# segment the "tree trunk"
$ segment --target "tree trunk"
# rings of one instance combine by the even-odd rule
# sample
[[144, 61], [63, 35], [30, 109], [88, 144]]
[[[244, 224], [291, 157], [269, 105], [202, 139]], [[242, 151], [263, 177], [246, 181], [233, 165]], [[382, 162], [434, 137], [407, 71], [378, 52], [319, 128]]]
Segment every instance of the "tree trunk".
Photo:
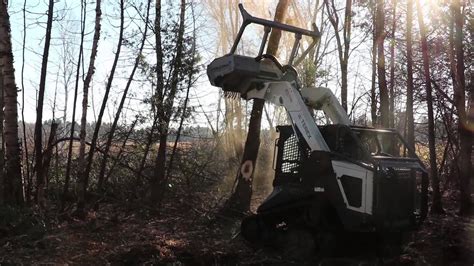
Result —
[[85, 32], [85, 23], [87, 12], [86, 14], [87, 9], [85, 5], [85, 1], [81, 0], [81, 33], [78, 59], [77, 61], [77, 65], [75, 81], [75, 85], [73, 102], [70, 135], [69, 142], [66, 168], [64, 188], [63, 189], [62, 208], [64, 208], [65, 200], [68, 196], [68, 189], [70, 181], [70, 176], [72, 157], [72, 152], [74, 136], [75, 128], [75, 122], [76, 108], [78, 92], [81, 65], [83, 56], [83, 48]]
[[407, 42], [407, 49], [406, 53], [407, 61], [407, 92], [406, 115], [406, 121], [407, 141], [408, 145], [411, 150], [415, 151], [414, 121], [413, 106], [413, 94], [414, 96], [413, 87], [413, 76], [412, 39], [412, 33], [413, 11], [413, 0], [407, 0], [407, 17], [406, 26], [407, 30], [406, 34]]
[[139, 183], [139, 182], [146, 163], [146, 161], [152, 145], [154, 141], [154, 137], [157, 124], [157, 120], [156, 113], [151, 127], [149, 132], [148, 133], [145, 145], [145, 149], [136, 174], [136, 183], [138, 187]]
[[42, 166], [43, 161], [42, 130], [42, 120], [46, 79], [50, 45], [52, 29], [52, 25], [54, 5], [55, 1], [51, 0], [49, 2], [45, 41], [42, 62], [40, 80], [39, 88], [37, 96], [38, 98], [37, 107], [36, 109], [37, 115], [34, 134], [35, 138], [35, 153], [36, 155], [35, 160], [36, 160], [35, 164], [37, 188], [36, 195], [36, 201], [40, 206], [44, 206], [44, 186], [45, 182], [43, 164]]
[[96, 123], [90, 146], [87, 164], [84, 171], [83, 175], [78, 177], [79, 181], [79, 192], [78, 199], [77, 212], [81, 217], [84, 213], [84, 211], [86, 196], [90, 173], [91, 172], [94, 155], [99, 135], [100, 128], [111, 88], [115, 73], [122, 46], [123, 41], [124, 23], [124, 14], [125, 10], [124, 5], [124, 0], [120, 0], [120, 25], [118, 41], [117, 48], [111, 70], [109, 74], [108, 80], [106, 85], [105, 92], [102, 103]]
[[[156, 0], [155, 5], [155, 29], [156, 61], [156, 71], [157, 79], [156, 90], [154, 100], [156, 100], [152, 103], [152, 107], [155, 111], [155, 120], [150, 131], [149, 140], [148, 144], [152, 144], [154, 131], [155, 126], [160, 127], [162, 122], [162, 118], [161, 111], [157, 109], [163, 104], [164, 90], [163, 56], [162, 44], [161, 35], [161, 0]], [[151, 182], [151, 200], [154, 201], [159, 199], [159, 192], [160, 188], [159, 179], [164, 177], [164, 172], [161, 174], [158, 172], [162, 170], [157, 170], [157, 166], [164, 171], [164, 162], [159, 164], [157, 159], [155, 161], [155, 169], [154, 175]], [[147, 145], [145, 152], [139, 171], [139, 175], [140, 175], [146, 162], [147, 155], [150, 149], [151, 145]], [[162, 159], [164, 155], [158, 153], [157, 158], [159, 157]], [[160, 148], [161, 146], [161, 138], [160, 140]], [[137, 182], [139, 179], [137, 175]]]
[[371, 51], [372, 59], [372, 66], [371, 87], [371, 117], [372, 125], [374, 128], [377, 124], [377, 101], [376, 88], [377, 66], [377, 50], [376, 17], [376, 5], [373, 9], [372, 16], [372, 20], [374, 29], [373, 30], [372, 47]]
[[396, 37], [395, 39], [397, 16], [397, 6], [398, 0], [393, 0], [392, 3], [393, 7], [392, 12], [393, 12], [392, 23], [391, 37], [390, 50], [390, 82], [389, 99], [389, 103], [390, 119], [389, 124], [391, 128], [395, 128], [395, 91], [394, 93], [395, 85], [395, 51]]
[[380, 124], [384, 127], [389, 127], [389, 105], [388, 92], [386, 78], [385, 55], [384, 55], [385, 25], [385, 20], [384, 16], [385, 12], [384, 4], [384, 0], [377, 0], [376, 25], [376, 31], [377, 39], [376, 37], [377, 45], [377, 56], [378, 54], [377, 69], [379, 86], [380, 96], [380, 120]]
[[348, 111], [347, 106], [347, 97], [348, 81], [347, 83], [348, 77], [348, 70], [350, 46], [351, 39], [352, 19], [352, 0], [346, 0], [346, 3], [344, 21], [343, 36], [344, 46], [343, 61], [341, 65], [342, 82], [341, 87], [341, 100], [344, 110]]
[[428, 111], [428, 135], [430, 159], [430, 166], [431, 184], [433, 191], [433, 200], [431, 208], [431, 212], [436, 213], [442, 213], [444, 212], [442, 207], [440, 190], [439, 185], [439, 180], [437, 168], [436, 155], [436, 148], [435, 129], [434, 120], [433, 101], [431, 80], [430, 71], [430, 66], [427, 40], [425, 24], [424, 23], [422, 11], [420, 7], [419, 0], [416, 0], [416, 4], [418, 17], [418, 21], [420, 29], [421, 47], [422, 51], [423, 65], [423, 72], [426, 84], [426, 96]]
[[191, 61], [188, 67], [187, 86], [186, 90], [186, 94], [183, 105], [181, 118], [177, 132], [169, 162], [168, 167], [168, 178], [171, 173], [176, 152], [179, 140], [182, 130], [186, 116], [186, 111], [188, 104], [190, 91], [194, 81], [194, 77], [195, 73], [194, 69], [196, 61], [196, 24], [195, 26], [196, 19], [194, 13], [194, 9], [191, 5], [191, 9], [193, 17], [193, 39], [191, 55], [192, 57]]
[[469, 132], [468, 125], [469, 121], [466, 112], [466, 92], [464, 67], [463, 34], [464, 17], [461, 10], [461, 4], [460, 0], [454, 0], [452, 7], [453, 17], [455, 21], [455, 38], [454, 42], [456, 57], [456, 74], [455, 95], [455, 101], [458, 112], [458, 131], [460, 144], [459, 151], [459, 156], [458, 160], [460, 185], [460, 215], [466, 215], [470, 214], [472, 205], [470, 193], [470, 179], [472, 175], [471, 162], [472, 142], [473, 137], [471, 132]]
[[0, 73], [3, 81], [0, 89], [3, 89], [4, 123], [3, 132], [5, 147], [5, 172], [4, 193], [5, 203], [13, 205], [19, 205], [23, 203], [22, 183], [21, 174], [21, 155], [18, 134], [18, 118], [17, 95], [17, 88], [15, 82], [12, 47], [10, 34], [11, 30], [10, 26], [9, 15], [7, 9], [7, 3], [4, 1], [0, 1]]
[[25, 61], [26, 39], [27, 26], [26, 23], [26, 4], [27, 0], [24, 0], [22, 13], [23, 17], [23, 28], [22, 51], [22, 56], [21, 79], [22, 98], [21, 103], [21, 113], [23, 140], [22, 138], [23, 144], [22, 148], [24, 149], [23, 156], [25, 166], [26, 170], [25, 176], [26, 186], [25, 191], [25, 195], [27, 203], [29, 203], [31, 198], [32, 186], [32, 178], [30, 174], [29, 149], [27, 138], [26, 129], [26, 125], [24, 117], [25, 103], [25, 90], [24, 79]]
[[47, 186], [49, 178], [49, 172], [50, 164], [53, 152], [52, 144], [56, 142], [57, 136], [58, 123], [54, 122], [51, 125], [50, 130], [50, 134], [48, 140], [47, 148], [44, 153], [43, 159], [43, 163], [44, 173], [46, 184], [46, 190], [48, 186]]
[[102, 13], [101, 8], [101, 0], [96, 0], [95, 17], [95, 26], [92, 47], [88, 69], [84, 82], [83, 87], [82, 114], [81, 119], [80, 136], [80, 144], [78, 162], [78, 177], [81, 178], [85, 175], [84, 173], [86, 165], [85, 157], [86, 135], [87, 120], [88, 100], [89, 90], [95, 70], [95, 62], [97, 54], [98, 48], [98, 44], [100, 39], [101, 27], [101, 17]]
[[328, 12], [328, 17], [330, 22], [333, 27], [335, 35], [338, 54], [341, 71], [341, 104], [343, 108], [347, 111], [347, 98], [348, 76], [348, 69], [349, 55], [351, 36], [351, 32], [352, 24], [351, 26], [352, 16], [352, 0], [346, 0], [346, 3], [344, 17], [343, 32], [342, 41], [339, 32], [339, 22], [338, 11], [333, 0], [329, 4], [329, 0], [325, 0], [324, 2]]
[[[237, 213], [249, 212], [252, 193], [252, 184], [255, 167], [259, 149], [260, 139], [260, 129], [264, 100], [260, 99], [254, 99], [250, 117], [248, 133], [244, 148], [244, 152], [239, 171], [237, 175], [237, 185], [227, 204], [226, 208]], [[281, 31], [274, 29], [271, 33], [266, 53], [273, 55], [277, 54], [279, 44], [281, 36]], [[274, 20], [280, 22], [284, 21], [290, 0], [279, 0], [276, 10]]]
[[[163, 198], [166, 187], [166, 161], [167, 141], [169, 130], [169, 125], [172, 114], [172, 110], [177, 91], [178, 91], [179, 73], [182, 69], [184, 49], [185, 14], [186, 8], [186, 0], [181, 0], [180, 9], [180, 17], [176, 45], [176, 53], [174, 59], [172, 68], [173, 70], [166, 99], [162, 95], [159, 99], [157, 111], [159, 120], [158, 125], [159, 133], [160, 133], [158, 153], [156, 159], [151, 191], [151, 198], [153, 202], [160, 204]], [[157, 47], [162, 45], [157, 43]]]
[[4, 152], [4, 138], [3, 134], [4, 130], [3, 126], [4, 124], [4, 97], [3, 74], [1, 70], [0, 73], [0, 206], [3, 205], [4, 201], [4, 181], [5, 175], [4, 166], [5, 166], [4, 157], [5, 153]]
[[[109, 153], [115, 131], [117, 127], [118, 123], [125, 101], [127, 97], [128, 91], [132, 82], [137, 68], [140, 62], [141, 57], [143, 56], [142, 53], [145, 43], [147, 35], [147, 31], [148, 27], [144, 27], [143, 37], [141, 41], [139, 49], [133, 67], [126, 85], [113, 122], [107, 140], [103, 157], [101, 162], [97, 188], [99, 192], [103, 189], [105, 173], [108, 157], [108, 153]], [[145, 25], [148, 25], [149, 15], [149, 11], [151, 3], [151, 0], [148, 0], [146, 16], [145, 21]]]

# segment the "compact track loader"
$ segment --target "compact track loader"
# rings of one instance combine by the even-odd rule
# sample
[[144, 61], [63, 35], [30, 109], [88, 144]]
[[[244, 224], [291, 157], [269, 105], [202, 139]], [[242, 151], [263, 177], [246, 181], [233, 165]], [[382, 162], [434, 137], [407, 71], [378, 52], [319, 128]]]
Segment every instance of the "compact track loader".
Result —
[[[418, 228], [426, 216], [428, 179], [424, 165], [396, 131], [391, 129], [377, 129], [351, 125], [347, 114], [331, 91], [326, 88], [302, 87], [295, 66], [317, 45], [320, 35], [318, 29], [308, 30], [251, 16], [239, 5], [243, 22], [230, 53], [214, 60], [207, 68], [207, 74], [212, 85], [222, 88], [226, 94], [237, 95], [245, 99], [263, 99], [286, 109], [291, 124], [276, 127], [279, 134], [275, 147], [273, 191], [259, 207], [256, 214], [245, 218], [241, 225], [241, 232], [244, 238], [253, 243], [269, 243], [279, 232], [294, 228], [304, 228], [312, 232], [321, 248], [327, 245], [326, 241], [343, 232], [386, 234], [397, 234]], [[295, 34], [295, 40], [288, 64], [283, 65], [272, 55], [263, 54], [269, 34], [274, 28]], [[235, 54], [238, 44], [247, 25], [254, 23], [263, 26], [265, 30], [257, 58]], [[331, 124], [317, 125], [310, 109], [322, 110]], [[300, 40], [303, 35], [313, 38], [313, 43], [297, 58]]]

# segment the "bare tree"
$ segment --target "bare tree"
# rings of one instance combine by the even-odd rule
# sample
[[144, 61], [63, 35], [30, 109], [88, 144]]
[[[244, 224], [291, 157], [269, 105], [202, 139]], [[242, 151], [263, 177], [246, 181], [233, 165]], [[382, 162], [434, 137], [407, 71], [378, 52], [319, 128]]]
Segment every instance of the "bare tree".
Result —
[[413, 150], [415, 150], [414, 122], [413, 105], [413, 74], [412, 39], [413, 9], [413, 0], [407, 0], [407, 7], [406, 30], [406, 45], [407, 49], [406, 53], [407, 67], [407, 97], [406, 110], [407, 138], [408, 146]]
[[80, 136], [80, 144], [78, 162], [79, 167], [78, 170], [78, 177], [83, 179], [86, 163], [85, 156], [87, 117], [89, 90], [91, 84], [92, 78], [95, 72], [95, 60], [97, 55], [101, 29], [101, 17], [102, 13], [101, 6], [101, 0], [96, 0], [95, 17], [95, 21], [94, 34], [91, 52], [89, 62], [88, 70], [84, 81], [83, 88], [82, 113], [81, 119]]
[[[371, 118], [372, 126], [375, 126], [377, 123], [377, 99], [376, 88], [377, 66], [377, 45], [376, 22], [376, 16], [377, 8], [373, 6], [372, 15], [373, 28], [372, 31], [372, 40], [371, 57], [372, 65], [371, 63], [372, 68], [371, 83]], [[373, 0], [376, 1], [378, 0]]]
[[395, 36], [397, 24], [397, 8], [398, 0], [392, 0], [392, 27], [391, 31], [390, 54], [390, 78], [389, 99], [389, 103], [390, 119], [389, 123], [391, 128], [395, 128], [395, 91], [394, 93], [395, 85], [395, 48], [396, 40]]
[[[171, 76], [167, 92], [163, 83], [161, 88], [157, 86], [156, 102], [159, 121], [158, 122], [159, 142], [158, 153], [155, 162], [155, 166], [152, 183], [151, 194], [151, 199], [155, 202], [160, 203], [163, 198], [163, 196], [166, 184], [166, 159], [167, 143], [169, 128], [169, 124], [171, 119], [175, 98], [178, 91], [179, 79], [179, 75], [182, 70], [184, 50], [184, 41], [186, 0], [181, 0], [180, 5], [180, 15], [176, 41], [176, 52], [173, 58]], [[157, 44], [157, 58], [161, 55], [162, 57], [161, 42]], [[161, 25], [156, 21], [162, 19], [157, 15], [161, 13], [156, 13], [155, 25]], [[155, 35], [161, 29], [155, 27]], [[157, 5], [161, 5], [161, 1], [157, 0]], [[157, 77], [161, 76], [161, 73], [157, 71]], [[162, 7], [156, 7], [157, 12]], [[160, 84], [161, 80], [158, 80], [158, 84]], [[159, 60], [162, 62], [163, 57]], [[158, 42], [158, 36], [156, 40]]]
[[[463, 32], [464, 16], [461, 10], [461, 0], [454, 0], [451, 7], [453, 16], [455, 23], [455, 32], [454, 45], [456, 57], [455, 85], [454, 87], [455, 103], [458, 115], [459, 152], [458, 164], [460, 183], [459, 181], [461, 195], [460, 196], [460, 213], [463, 215], [468, 215], [471, 211], [472, 201], [471, 203], [470, 186], [470, 180], [472, 176], [472, 167], [471, 157], [473, 141], [472, 133], [468, 129], [467, 125], [469, 123], [466, 110], [466, 88], [464, 59], [463, 40], [464, 33]], [[471, 101], [474, 96], [471, 90]]]
[[384, 127], [389, 127], [389, 102], [387, 84], [386, 79], [385, 56], [384, 51], [385, 29], [385, 9], [384, 0], [377, 0], [376, 10], [376, 31], [377, 53], [377, 64], [378, 82], [380, 94], [380, 124]]
[[340, 26], [339, 21], [338, 10], [335, 5], [335, 0], [324, 0], [326, 7], [329, 19], [333, 27], [335, 35], [340, 66], [341, 70], [341, 104], [343, 108], [347, 111], [347, 98], [348, 76], [348, 66], [350, 51], [351, 34], [352, 24], [351, 26], [352, 18], [352, 0], [346, 0], [343, 25], [342, 30], [342, 41], [340, 34]]
[[37, 114], [35, 126], [35, 155], [36, 153], [35, 161], [36, 159], [35, 166], [37, 187], [36, 196], [36, 200], [41, 207], [44, 203], [44, 186], [45, 182], [43, 170], [43, 159], [42, 130], [43, 130], [42, 123], [43, 112], [44, 98], [46, 83], [46, 78], [48, 66], [49, 52], [51, 37], [54, 5], [55, 1], [53, 0], [49, 0], [48, 11], [45, 41], [41, 70], [39, 89], [37, 95], [38, 99], [37, 104]]
[[198, 71], [194, 70], [196, 62], [196, 20], [194, 12], [194, 8], [191, 4], [191, 8], [193, 23], [193, 38], [191, 50], [191, 59], [188, 63], [188, 73], [187, 78], [186, 93], [184, 101], [182, 110], [181, 119], [176, 133], [176, 137], [174, 142], [173, 147], [168, 166], [168, 176], [171, 173], [176, 152], [183, 126], [186, 117], [190, 91], [194, 81], [194, 75]]
[[105, 172], [108, 158], [111, 146], [115, 131], [118, 125], [118, 122], [128, 94], [129, 89], [131, 85], [142, 56], [142, 52], [147, 38], [147, 34], [149, 19], [149, 11], [151, 3], [151, 0], [148, 0], [147, 9], [146, 7], [145, 26], [143, 32], [143, 36], [141, 40], [139, 49], [138, 49], [134, 64], [126, 85], [120, 102], [116, 112], [114, 120], [109, 133], [108, 134], [106, 145], [104, 150], [104, 154], [101, 162], [97, 188], [99, 192], [103, 189], [104, 181]]
[[[61, 80], [63, 88], [64, 96], [64, 105], [62, 109], [62, 122], [65, 126], [67, 122], [67, 116], [69, 108], [69, 96], [71, 85], [74, 81], [75, 66], [74, 61], [75, 52], [76, 52], [74, 43], [74, 35], [70, 34], [70, 30], [74, 27], [74, 24], [67, 20], [65, 21], [61, 21], [60, 46], [60, 67]], [[64, 13], [63, 16], [66, 16], [67, 13]]]
[[117, 48], [111, 70], [109, 74], [108, 80], [106, 85], [105, 92], [102, 103], [96, 123], [90, 146], [87, 164], [84, 171], [83, 175], [79, 177], [79, 196], [77, 208], [76, 212], [80, 215], [84, 214], [84, 211], [86, 196], [87, 189], [95, 151], [99, 135], [100, 128], [111, 88], [119, 58], [123, 42], [124, 22], [124, 15], [125, 9], [124, 4], [124, 0], [120, 0], [120, 21], [119, 34], [118, 39]]
[[425, 80], [426, 92], [426, 98], [428, 110], [428, 135], [430, 159], [430, 168], [431, 184], [433, 191], [433, 200], [431, 208], [431, 212], [436, 213], [442, 213], [444, 212], [442, 207], [437, 164], [436, 159], [436, 141], [435, 136], [434, 115], [433, 106], [432, 85], [430, 73], [430, 65], [426, 32], [426, 28], [424, 23], [422, 11], [420, 7], [419, 0], [417, 0], [416, 3], [420, 33], [423, 67], [423, 72]]
[[83, 55], [83, 49], [85, 33], [85, 23], [87, 12], [86, 5], [85, 1], [81, 0], [81, 32], [78, 58], [77, 63], [75, 82], [74, 94], [72, 110], [72, 114], [70, 134], [68, 150], [66, 170], [65, 177], [65, 182], [64, 182], [62, 207], [64, 207], [65, 200], [68, 193], [68, 189], [70, 181], [70, 177], [72, 157], [72, 151], [74, 138], [75, 126], [75, 120], [77, 99], [80, 76], [80, 72]]
[[22, 56], [21, 79], [21, 88], [22, 92], [21, 107], [21, 113], [23, 140], [22, 138], [23, 144], [23, 148], [24, 150], [23, 155], [26, 173], [25, 172], [26, 189], [25, 194], [27, 203], [29, 203], [31, 196], [32, 182], [32, 178], [30, 174], [29, 150], [27, 139], [25, 117], [24, 119], [25, 103], [25, 87], [24, 83], [25, 61], [26, 39], [27, 26], [26, 25], [26, 4], [27, 0], [24, 0], [22, 13], [23, 17], [23, 28], [22, 51]]

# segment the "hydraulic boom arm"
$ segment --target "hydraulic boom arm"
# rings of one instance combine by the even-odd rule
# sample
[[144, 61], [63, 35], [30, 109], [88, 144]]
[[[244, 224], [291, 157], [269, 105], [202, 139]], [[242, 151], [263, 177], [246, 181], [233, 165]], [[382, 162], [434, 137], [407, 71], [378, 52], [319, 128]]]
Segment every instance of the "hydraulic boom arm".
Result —
[[293, 123], [293, 125], [297, 127], [305, 139], [311, 151], [319, 150], [322, 151], [330, 151], [306, 105], [297, 89], [293, 87], [291, 83], [287, 81], [279, 81], [277, 82], [268, 82], [264, 83], [264, 88], [258, 90], [254, 89], [247, 92], [246, 97], [247, 100], [254, 98], [263, 99], [278, 106], [284, 106], [288, 113]]

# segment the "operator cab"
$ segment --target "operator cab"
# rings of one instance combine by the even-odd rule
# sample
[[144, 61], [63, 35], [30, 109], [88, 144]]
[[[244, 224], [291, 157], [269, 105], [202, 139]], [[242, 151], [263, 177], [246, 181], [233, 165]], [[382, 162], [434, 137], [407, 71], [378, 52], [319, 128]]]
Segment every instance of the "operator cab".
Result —
[[386, 129], [376, 129], [360, 127], [352, 127], [353, 132], [357, 135], [361, 143], [370, 154], [372, 157], [379, 158], [384, 157], [413, 159], [417, 159], [416, 155], [408, 149], [406, 144], [401, 137], [398, 132], [394, 130]]
[[[337, 124], [317, 126], [330, 149], [331, 161], [346, 169], [350, 169], [349, 172], [337, 174], [338, 169], [334, 166], [341, 191], [344, 195], [346, 209], [342, 208], [341, 216], [359, 214], [363, 211], [374, 216], [372, 222], [383, 228], [407, 228], [418, 224], [424, 214], [424, 200], [421, 196], [428, 185], [422, 180], [427, 180], [427, 173], [423, 164], [415, 154], [407, 148], [406, 144], [396, 130], [341, 125]], [[275, 178], [273, 183], [275, 190], [261, 206], [259, 212], [264, 213], [276, 208], [283, 208], [279, 203], [294, 204], [314, 195], [325, 191], [317, 188], [326, 187], [326, 193], [328, 189], [323, 177], [327, 174], [321, 172], [321, 159], [316, 163], [299, 130], [289, 125], [277, 126], [279, 136], [275, 149]], [[364, 219], [342, 219], [349, 222]], [[347, 224], [347, 226], [360, 227], [364, 223], [356, 225]], [[357, 172], [366, 173], [357, 175], [349, 174]], [[366, 190], [368, 186], [373, 187], [370, 192]], [[337, 193], [331, 192], [327, 195], [333, 195]]]

